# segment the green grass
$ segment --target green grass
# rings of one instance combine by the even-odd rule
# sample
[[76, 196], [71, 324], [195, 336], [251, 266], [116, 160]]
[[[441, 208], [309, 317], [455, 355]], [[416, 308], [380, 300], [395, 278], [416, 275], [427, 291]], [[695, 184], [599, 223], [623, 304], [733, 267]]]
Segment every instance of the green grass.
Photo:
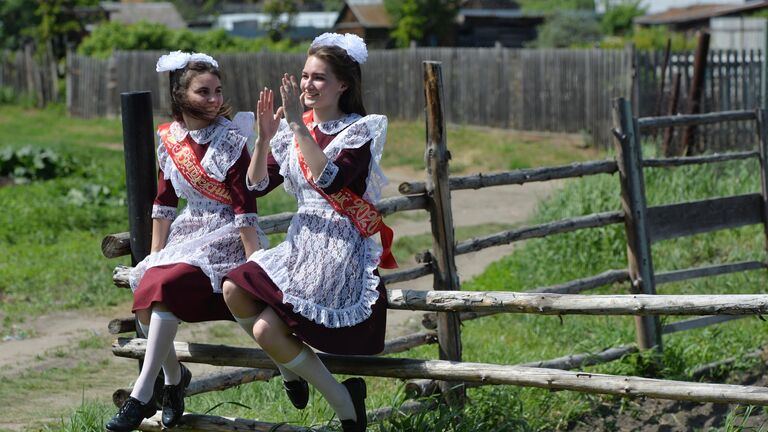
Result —
[[[565, 138], [561, 135], [554, 135], [513, 132], [482, 127], [459, 125], [448, 125], [446, 135], [446, 141], [451, 154], [450, 171], [455, 174], [474, 172], [502, 171], [541, 166], [552, 166], [599, 158], [599, 153], [591, 149], [577, 148], [579, 140], [572, 137]], [[393, 121], [389, 126], [386, 145], [382, 160], [382, 167], [407, 167], [420, 171], [424, 171], [424, 159], [426, 128], [423, 122], [411, 122]]]

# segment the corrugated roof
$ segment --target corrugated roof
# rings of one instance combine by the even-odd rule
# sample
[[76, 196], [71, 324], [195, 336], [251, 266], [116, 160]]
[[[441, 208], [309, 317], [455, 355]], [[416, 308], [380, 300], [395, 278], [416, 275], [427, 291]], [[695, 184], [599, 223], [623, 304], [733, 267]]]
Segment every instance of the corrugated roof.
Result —
[[109, 13], [110, 21], [128, 24], [133, 24], [140, 21], [144, 21], [163, 24], [170, 28], [175, 29], [186, 28], [187, 24], [181, 16], [175, 6], [169, 2], [139, 3], [101, 2], [100, 6]]
[[360, 23], [365, 27], [384, 27], [388, 28], [392, 26], [391, 19], [384, 6], [383, 2], [376, 3], [372, 2], [360, 3], [348, 2], [347, 5]]
[[637, 24], [658, 25], [669, 24], [675, 24], [701, 20], [716, 17], [737, 14], [768, 7], [768, 1], [759, 0], [746, 3], [741, 5], [725, 4], [699, 4], [686, 7], [676, 8], [671, 8], [663, 12], [638, 17], [633, 20]]

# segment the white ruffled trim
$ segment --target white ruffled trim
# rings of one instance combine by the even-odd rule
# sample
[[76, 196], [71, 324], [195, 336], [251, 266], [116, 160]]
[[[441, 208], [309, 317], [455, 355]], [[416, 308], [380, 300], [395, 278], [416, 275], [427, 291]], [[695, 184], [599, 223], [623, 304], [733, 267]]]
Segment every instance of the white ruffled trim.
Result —
[[[291, 303], [294, 312], [316, 323], [329, 328], [351, 327], [364, 321], [372, 315], [372, 307], [379, 298], [378, 286], [381, 278], [374, 273], [377, 268], [383, 248], [370, 238], [365, 240], [367, 245], [365, 270], [364, 285], [359, 299], [357, 303], [342, 309], [332, 309], [286, 293], [285, 287], [290, 279], [287, 267], [281, 266], [279, 271], [273, 271], [266, 266], [261, 265], [264, 270], [283, 294], [283, 303]], [[259, 258], [266, 248], [255, 252], [248, 260], [261, 264]]]
[[363, 197], [370, 202], [375, 203], [380, 200], [382, 188], [389, 182], [381, 168], [380, 163], [386, 139], [388, 121], [386, 116], [373, 114], [361, 118], [338, 134], [334, 139], [323, 151], [329, 159], [334, 161], [342, 150], [358, 148], [370, 141], [371, 160], [367, 179], [366, 190]]
[[256, 135], [255, 128], [255, 116], [253, 112], [237, 112], [232, 120], [232, 122], [238, 129], [242, 135], [247, 138], [246, 145], [250, 155], [254, 154]]
[[262, 191], [266, 189], [269, 184], [269, 176], [265, 175], [260, 181], [255, 184], [250, 183], [250, 178], [246, 175], [246, 188], [251, 191]]
[[321, 174], [315, 183], [318, 187], [323, 188], [330, 186], [336, 177], [339, 171], [338, 167], [332, 160], [328, 160]]
[[163, 219], [174, 220], [177, 215], [177, 207], [163, 206], [155, 204], [152, 206], [151, 218], [156, 219]]
[[[240, 156], [248, 138], [240, 132], [240, 129], [226, 118], [219, 117], [214, 124], [206, 128], [195, 131], [190, 131], [176, 121], [171, 124], [170, 130], [176, 140], [183, 140], [188, 134], [195, 139], [195, 132], [199, 134], [199, 138], [207, 143], [210, 147], [206, 152], [200, 163], [209, 176], [221, 182], [225, 180], [227, 171], [233, 166]], [[173, 161], [168, 154], [161, 139], [158, 139], [157, 157], [159, 165], [164, 173], [164, 178], [169, 179], [173, 165]], [[204, 144], [196, 140], [197, 144]]]

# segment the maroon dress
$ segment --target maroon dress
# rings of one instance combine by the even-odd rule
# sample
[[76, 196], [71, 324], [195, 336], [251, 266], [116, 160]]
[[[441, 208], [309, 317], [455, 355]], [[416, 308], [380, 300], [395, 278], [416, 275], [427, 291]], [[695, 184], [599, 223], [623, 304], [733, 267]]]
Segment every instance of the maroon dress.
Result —
[[[386, 292], [383, 282], [379, 281], [377, 289], [379, 296], [371, 308], [371, 314], [369, 318], [353, 326], [330, 328], [309, 319], [294, 311], [293, 305], [284, 301], [282, 292], [262, 267], [255, 262], [249, 261], [229, 272], [226, 276], [256, 299], [272, 308], [298, 338], [312, 347], [327, 353], [346, 355], [372, 355], [383, 351], [386, 325], [387, 303]], [[342, 150], [333, 162], [339, 169], [330, 185], [321, 189], [328, 194], [337, 192], [346, 186], [360, 196], [365, 192], [368, 169], [371, 159], [370, 141], [358, 148]], [[253, 192], [257, 197], [262, 196], [281, 184], [283, 180], [278, 163], [270, 153], [268, 157], [268, 171], [269, 183], [265, 189]], [[315, 131], [318, 144], [323, 149], [330, 144], [335, 135], [326, 135], [316, 126]]]
[[[235, 320], [223, 300], [219, 284], [217, 289], [212, 288], [212, 280], [200, 267], [182, 262], [173, 262], [168, 264], [152, 266], [143, 273], [134, 292], [133, 311], [147, 309], [155, 302], [161, 302], [180, 319], [186, 322], [196, 322], [218, 320]], [[256, 226], [256, 204], [252, 195], [245, 186], [245, 177], [250, 159], [247, 149], [244, 145], [239, 156], [231, 167], [227, 170], [224, 182], [229, 188], [233, 202], [231, 206], [225, 206], [226, 214], [217, 216], [217, 220], [238, 220], [238, 226]], [[242, 263], [246, 259], [240, 239], [232, 236], [234, 228], [228, 226], [229, 240], [218, 239], [204, 246], [210, 249], [211, 260], [215, 261], [220, 257], [238, 255], [237, 263]], [[179, 202], [179, 196], [170, 179], [165, 178], [161, 165], [158, 178], [158, 189], [153, 208], [153, 217], [158, 217], [155, 213], [155, 209], [175, 209]], [[190, 145], [200, 162], [203, 158], [211, 145], [202, 145], [190, 140]], [[206, 217], [204, 208], [192, 209], [193, 217]], [[169, 244], [171, 244], [174, 231], [172, 227]]]

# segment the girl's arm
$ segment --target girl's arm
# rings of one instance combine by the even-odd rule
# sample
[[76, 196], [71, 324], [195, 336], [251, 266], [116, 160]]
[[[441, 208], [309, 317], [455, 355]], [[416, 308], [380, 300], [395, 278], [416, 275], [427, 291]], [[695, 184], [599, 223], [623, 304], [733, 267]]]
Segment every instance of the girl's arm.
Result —
[[262, 248], [259, 238], [257, 230], [255, 227], [250, 227], [247, 226], [239, 228], [241, 241], [242, 241], [245, 251], [246, 258], [250, 257], [254, 252]]
[[328, 160], [326, 156], [318, 144], [312, 137], [302, 118], [303, 112], [303, 104], [301, 98], [301, 92], [295, 77], [285, 74], [282, 79], [281, 92], [281, 96], [283, 100], [283, 112], [289, 125], [295, 136], [304, 159], [311, 172], [313, 179], [317, 180], [323, 172]]
[[151, 252], [157, 252], [163, 249], [166, 245], [170, 228], [172, 221], [168, 219], [156, 219], [158, 218], [152, 220], [152, 231], [151, 248]]
[[270, 149], [269, 145], [271, 140], [275, 135], [278, 129], [284, 108], [279, 107], [276, 113], [274, 110], [274, 95], [272, 90], [265, 88], [260, 94], [257, 103], [256, 116], [257, 120], [258, 136], [253, 155], [250, 161], [247, 172], [248, 179], [251, 184], [257, 184], [267, 176], [267, 157]]

